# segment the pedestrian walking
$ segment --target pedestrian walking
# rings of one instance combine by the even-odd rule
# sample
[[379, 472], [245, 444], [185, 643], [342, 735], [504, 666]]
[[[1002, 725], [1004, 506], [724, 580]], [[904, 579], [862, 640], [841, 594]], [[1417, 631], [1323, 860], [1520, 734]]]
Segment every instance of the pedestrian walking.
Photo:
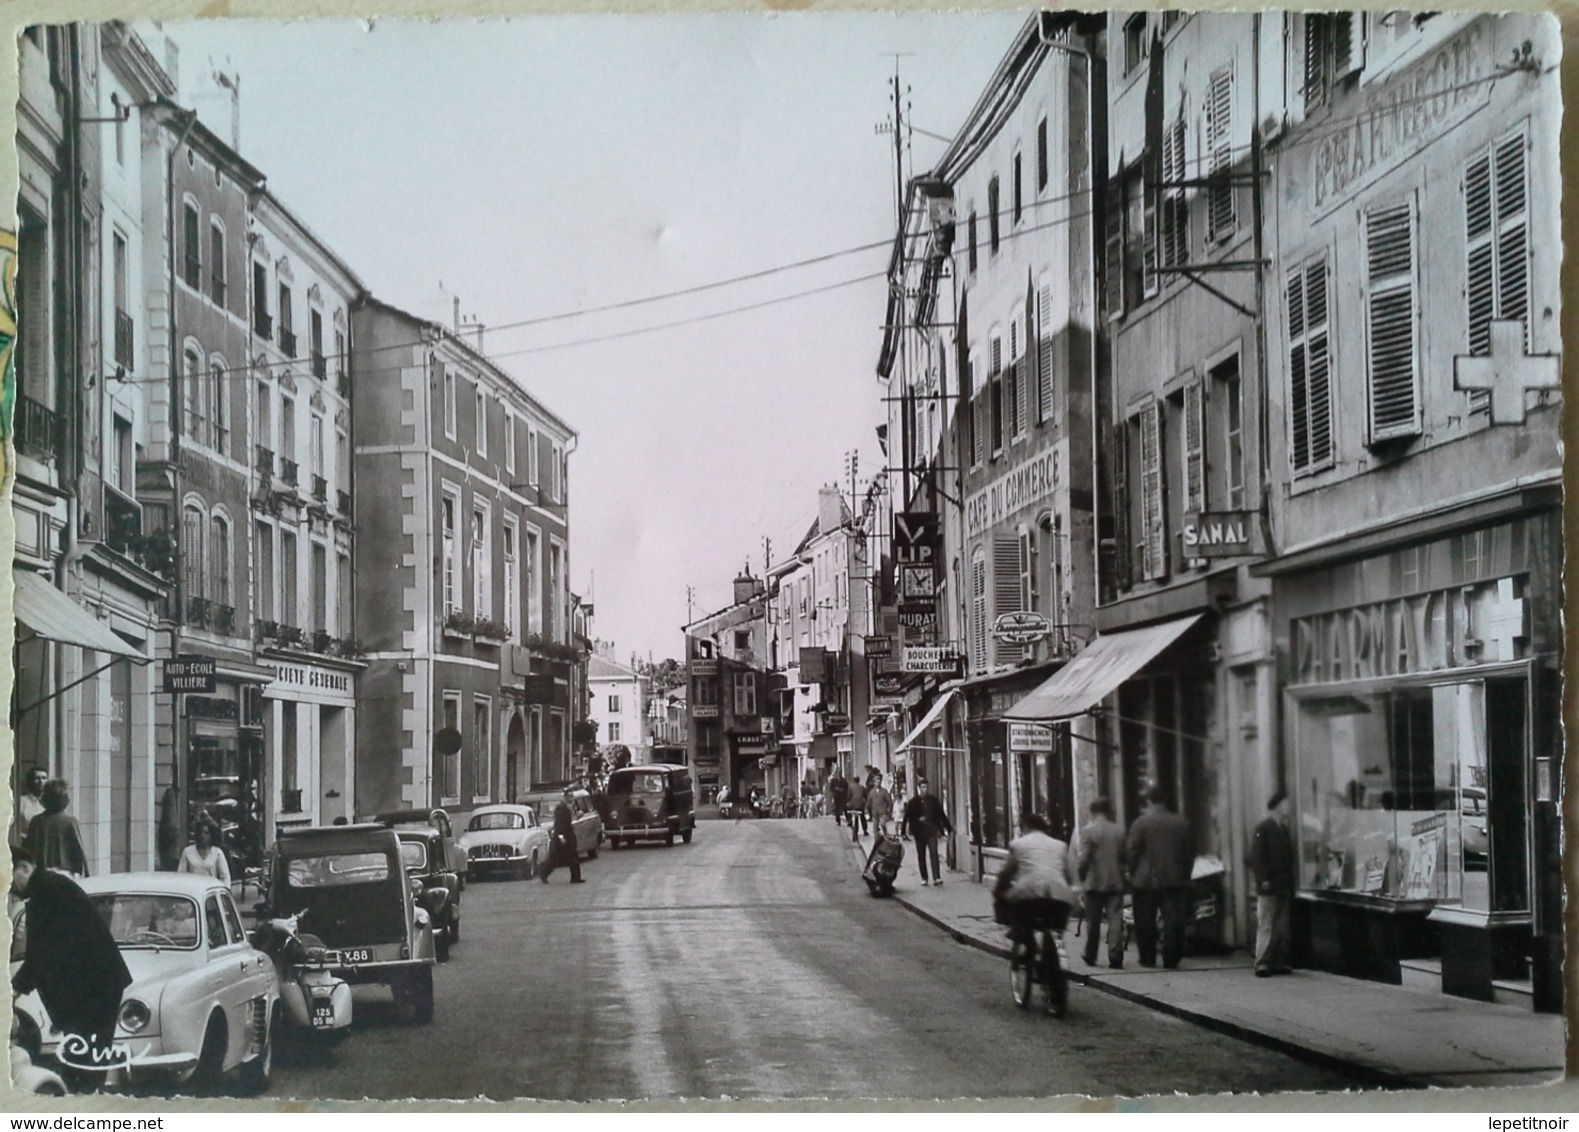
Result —
[[547, 861], [541, 866], [539, 874], [542, 883], [548, 884], [550, 874], [558, 867], [564, 866], [570, 869], [571, 883], [583, 883], [574, 829], [573, 790], [566, 787], [560, 802], [555, 808], [550, 836], [550, 847]]
[[38, 868], [63, 870], [85, 878], [88, 874], [88, 866], [78, 823], [74, 816], [66, 813], [70, 800], [67, 785], [62, 779], [52, 779], [44, 785], [41, 796], [43, 811], [30, 821], [25, 842], [26, 852]]
[[[18, 995], [36, 990], [54, 1028], [69, 1037], [61, 1045], [62, 1060], [79, 1069], [108, 1064], [123, 991], [133, 981], [104, 916], [72, 878], [42, 867], [24, 850], [14, 856], [11, 892], [27, 901], [25, 956], [11, 983]], [[70, 1041], [70, 1035], [79, 1038], [85, 1049]]]
[[849, 781], [836, 769], [829, 781], [827, 789], [833, 808], [836, 825], [840, 825], [844, 822], [847, 810], [849, 790]]
[[1192, 835], [1187, 822], [1168, 807], [1162, 787], [1154, 785], [1148, 790], [1148, 809], [1131, 825], [1126, 841], [1126, 862], [1132, 887], [1135, 934], [1141, 967], [1155, 967], [1157, 958], [1159, 912], [1162, 920], [1161, 955], [1164, 968], [1175, 969], [1182, 958], [1184, 930], [1190, 907], [1189, 885], [1194, 856]]
[[156, 833], [158, 868], [162, 871], [176, 871], [183, 851], [181, 809], [179, 792], [172, 780], [161, 797], [159, 819]]
[[892, 820], [894, 805], [892, 795], [883, 784], [881, 772], [875, 772], [867, 793], [866, 810], [871, 822], [871, 827], [880, 832], [884, 831], [886, 824]]
[[907, 802], [903, 813], [901, 834], [914, 838], [918, 865], [923, 885], [935, 884], [940, 886], [943, 882], [939, 858], [938, 839], [944, 833], [952, 834], [953, 828], [940, 801], [931, 794], [929, 784], [923, 779], [917, 779], [918, 793]]
[[786, 781], [782, 787], [780, 797], [783, 817], [794, 817], [797, 811], [798, 805], [795, 787], [792, 782]]
[[1085, 921], [1084, 961], [1089, 966], [1095, 966], [1104, 922], [1106, 926], [1109, 968], [1119, 969], [1123, 967], [1124, 931], [1122, 918], [1124, 881], [1123, 867], [1125, 843], [1124, 831], [1113, 819], [1113, 806], [1109, 799], [1099, 796], [1089, 805], [1090, 819], [1080, 828], [1078, 876], [1083, 886]]
[[1259, 977], [1293, 973], [1290, 964], [1291, 942], [1291, 911], [1295, 887], [1295, 855], [1289, 824], [1289, 807], [1286, 793], [1280, 789], [1269, 799], [1267, 816], [1255, 827], [1250, 850], [1250, 867], [1255, 878], [1257, 895], [1257, 927], [1255, 961], [1255, 975]]
[[180, 857], [177, 871], [213, 877], [228, 885], [232, 882], [226, 854], [218, 844], [221, 832], [216, 822], [205, 814], [199, 818], [194, 828], [193, 843], [186, 846]]
[[866, 805], [867, 789], [858, 777], [852, 775], [849, 786], [848, 794], [847, 811], [852, 832], [852, 840], [858, 841], [869, 832]]
[[47, 770], [33, 765], [28, 770], [17, 798], [16, 813], [9, 832], [9, 845], [14, 850], [22, 848], [32, 819], [44, 811], [41, 795], [48, 780]]

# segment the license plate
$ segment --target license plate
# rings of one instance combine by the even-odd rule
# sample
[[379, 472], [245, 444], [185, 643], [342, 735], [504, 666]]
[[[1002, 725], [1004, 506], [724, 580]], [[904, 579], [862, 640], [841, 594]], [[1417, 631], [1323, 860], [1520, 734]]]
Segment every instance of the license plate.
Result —
[[369, 949], [343, 949], [341, 952], [341, 961], [347, 963], [356, 963], [369, 961], [371, 957], [371, 953]]
[[324, 1029], [333, 1028], [335, 1023], [334, 1010], [331, 1004], [318, 1005], [314, 1004], [311, 1017], [311, 1023], [314, 1029]]

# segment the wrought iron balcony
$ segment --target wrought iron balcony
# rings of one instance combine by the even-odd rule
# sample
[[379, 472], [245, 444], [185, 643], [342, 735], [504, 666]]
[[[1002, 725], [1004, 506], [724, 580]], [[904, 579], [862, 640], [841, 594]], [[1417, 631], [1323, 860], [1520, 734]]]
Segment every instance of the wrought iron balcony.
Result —
[[133, 321], [129, 313], [117, 307], [114, 318], [114, 359], [117, 365], [124, 367], [129, 371], [134, 369], [135, 338]]
[[60, 419], [57, 413], [40, 402], [20, 394], [15, 401], [14, 426], [17, 450], [22, 453], [46, 461], [53, 461], [59, 453], [60, 443]]
[[259, 475], [267, 477], [272, 476], [274, 467], [274, 451], [262, 445], [255, 445], [255, 451], [254, 464], [255, 470]]
[[209, 602], [208, 617], [209, 628], [218, 633], [228, 635], [234, 633], [235, 623], [235, 607], [214, 602]]
[[312, 477], [312, 495], [314, 499], [326, 503], [328, 495], [327, 482], [324, 476], [314, 474]]
[[348, 517], [352, 514], [352, 502], [351, 495], [348, 491], [340, 490], [336, 492], [337, 500], [337, 509], [339, 514]]
[[210, 603], [206, 598], [193, 596], [186, 599], [186, 606], [184, 623], [190, 626], [201, 628], [207, 628], [210, 612]]
[[282, 482], [293, 487], [298, 485], [299, 479], [299, 465], [294, 461], [282, 458], [280, 466], [280, 478]]
[[273, 335], [273, 317], [264, 310], [255, 309], [253, 313], [253, 329], [256, 336], [265, 340], [271, 340]]
[[256, 619], [254, 629], [256, 639], [263, 641], [272, 640], [278, 636], [280, 627], [277, 621], [262, 619]]
[[311, 651], [321, 654], [328, 654], [330, 650], [336, 639], [326, 630], [319, 629], [313, 632], [311, 640]]
[[297, 338], [294, 332], [282, 327], [280, 331], [279, 342], [281, 350], [287, 355], [294, 358], [297, 350]]

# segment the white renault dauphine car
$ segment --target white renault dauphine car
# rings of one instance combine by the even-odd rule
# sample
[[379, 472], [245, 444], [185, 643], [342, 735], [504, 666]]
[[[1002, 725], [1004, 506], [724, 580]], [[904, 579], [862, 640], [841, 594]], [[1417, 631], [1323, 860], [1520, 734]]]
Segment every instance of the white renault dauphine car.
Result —
[[541, 862], [546, 862], [549, 850], [549, 834], [547, 828], [539, 824], [535, 812], [530, 806], [513, 804], [482, 805], [472, 812], [466, 830], [457, 842], [466, 855], [469, 875], [476, 876], [492, 871], [513, 872], [519, 877], [530, 878]]
[[[111, 874], [79, 881], [109, 926], [134, 981], [124, 991], [114, 1043], [129, 1055], [129, 1078], [134, 1085], [157, 1074], [211, 1088], [229, 1071], [237, 1069], [245, 1090], [258, 1093], [267, 1087], [272, 1073], [274, 1031], [278, 1021], [279, 986], [275, 968], [267, 955], [251, 946], [229, 889], [214, 878], [177, 873], [153, 872]], [[35, 1060], [56, 1057], [62, 1037], [52, 1026], [36, 991], [16, 998], [23, 1046]], [[26, 905], [14, 920], [10, 965], [13, 976], [25, 953]]]

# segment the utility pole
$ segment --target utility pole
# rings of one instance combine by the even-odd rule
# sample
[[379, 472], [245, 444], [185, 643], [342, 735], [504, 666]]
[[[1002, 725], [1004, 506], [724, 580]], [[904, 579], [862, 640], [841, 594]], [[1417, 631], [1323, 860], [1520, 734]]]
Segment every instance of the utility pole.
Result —
[[764, 579], [771, 567], [771, 557], [772, 543], [770, 537], [764, 536], [763, 539], [764, 567]]
[[694, 619], [693, 609], [694, 603], [694, 587], [688, 584], [686, 588], [687, 616], [687, 625], [693, 624]]

